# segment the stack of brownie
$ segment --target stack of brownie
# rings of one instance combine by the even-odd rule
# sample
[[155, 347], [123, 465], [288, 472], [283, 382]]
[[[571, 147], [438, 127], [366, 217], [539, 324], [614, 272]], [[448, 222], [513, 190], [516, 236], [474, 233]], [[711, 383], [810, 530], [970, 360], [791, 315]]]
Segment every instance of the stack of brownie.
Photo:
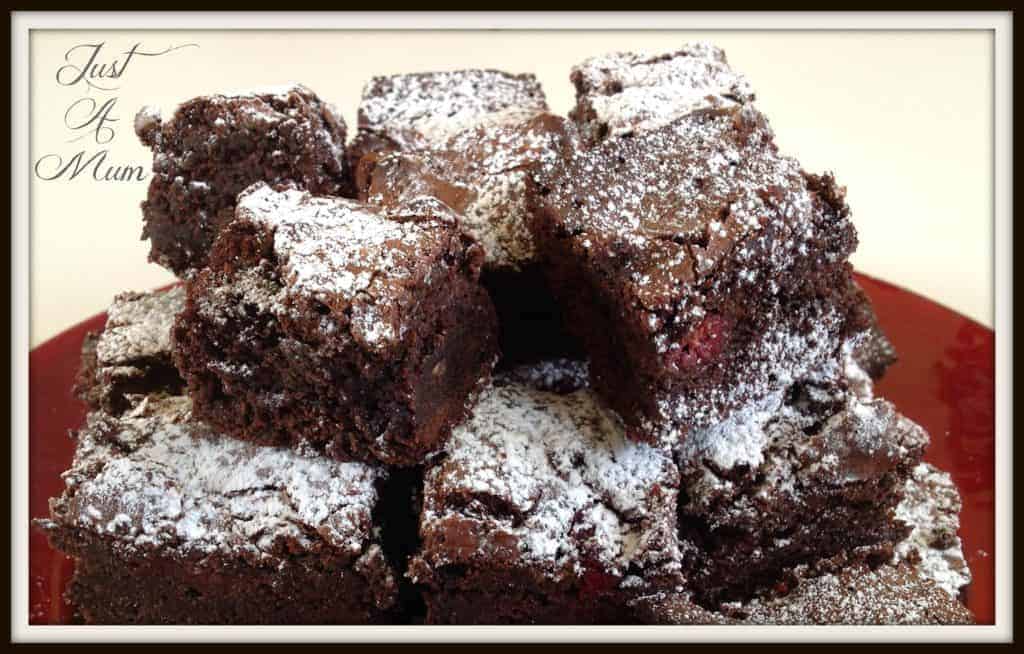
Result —
[[153, 179], [142, 212], [152, 260], [173, 270], [184, 282], [168, 290], [116, 297], [105, 330], [85, 342], [78, 392], [91, 406], [62, 495], [39, 524], [77, 564], [68, 594], [84, 621], [100, 623], [360, 623], [941, 624], [973, 621], [957, 598], [970, 580], [957, 534], [960, 499], [948, 475], [921, 461], [929, 436], [871, 388], [895, 357], [847, 263], [857, 241], [842, 187], [779, 153], [750, 85], [713, 45], [694, 44], [664, 55], [615, 54], [589, 59], [572, 70], [578, 103], [567, 119], [552, 113], [534, 76], [477, 70], [379, 77], [366, 84], [352, 141], [338, 112], [303, 86], [197, 98], [182, 105], [166, 123], [154, 109], [139, 112], [135, 131], [154, 152]]

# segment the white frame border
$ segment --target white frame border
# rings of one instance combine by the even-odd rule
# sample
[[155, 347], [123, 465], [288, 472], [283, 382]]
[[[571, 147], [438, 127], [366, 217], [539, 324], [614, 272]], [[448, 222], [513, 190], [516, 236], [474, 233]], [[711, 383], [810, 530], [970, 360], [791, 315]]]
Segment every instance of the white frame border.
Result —
[[[1000, 12], [873, 13], [831, 12], [666, 13], [422, 13], [300, 13], [66, 12], [62, 13], [12, 12], [11, 17], [12, 322], [11, 559], [11, 636], [13, 642], [129, 642], [137, 640], [191, 642], [261, 642], [384, 641], [401, 642], [504, 641], [537, 642], [705, 642], [852, 641], [1005, 642], [1012, 639], [1012, 280], [1012, 14]], [[387, 626], [161, 627], [40, 626], [28, 624], [28, 528], [29, 176], [29, 31], [53, 29], [275, 29], [357, 30], [376, 29], [499, 29], [632, 30], [990, 30], [994, 32], [994, 185], [995, 203], [994, 266], [995, 270], [996, 392], [996, 625], [967, 627], [754, 627], [622, 626], [498, 627]]]

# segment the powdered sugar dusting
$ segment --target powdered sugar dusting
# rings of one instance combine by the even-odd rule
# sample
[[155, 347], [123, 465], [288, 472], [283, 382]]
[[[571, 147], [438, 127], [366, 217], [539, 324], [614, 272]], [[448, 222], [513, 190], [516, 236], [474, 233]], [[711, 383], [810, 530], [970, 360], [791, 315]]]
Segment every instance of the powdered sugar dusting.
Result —
[[763, 461], [765, 448], [769, 439], [766, 427], [769, 421], [776, 417], [782, 405], [784, 392], [776, 391], [732, 413], [725, 419], [706, 428], [690, 430], [678, 449], [678, 455], [682, 461], [709, 461], [723, 471], [741, 465], [757, 466]]
[[589, 367], [586, 361], [558, 358], [523, 364], [504, 372], [496, 378], [495, 383], [499, 384], [508, 383], [517, 383], [541, 391], [549, 392], [568, 393], [586, 388], [589, 384], [588, 371]]
[[106, 326], [96, 345], [97, 363], [101, 366], [129, 365], [133, 362], [143, 359], [168, 356], [171, 350], [170, 332], [174, 317], [184, 307], [184, 286], [174, 286], [166, 291], [149, 294], [131, 293], [119, 294], [108, 309]]
[[891, 625], [970, 624], [973, 620], [969, 611], [919, 575], [910, 565], [884, 565], [872, 570], [859, 564], [844, 569], [838, 573], [802, 579], [794, 591], [781, 597], [758, 598], [746, 605], [731, 607], [743, 623], [773, 625], [790, 624], [794, 625], [809, 624]]
[[595, 132], [615, 136], [658, 128], [680, 117], [697, 111], [737, 106], [755, 99], [753, 89], [745, 77], [732, 71], [720, 49], [705, 43], [695, 43], [669, 54], [635, 53], [615, 53], [591, 58], [573, 68], [572, 77], [577, 89], [576, 119], [597, 123]]
[[803, 505], [802, 494], [826, 489], [833, 493], [844, 487], [854, 487], [918, 462], [928, 441], [927, 432], [897, 412], [886, 400], [861, 397], [849, 389], [845, 381], [827, 368], [801, 383], [797, 397], [790, 390], [773, 394], [736, 412], [720, 425], [693, 431], [675, 450], [689, 500], [686, 511], [707, 521], [711, 528], [761, 520], [764, 502], [796, 506]]
[[493, 70], [466, 70], [461, 71], [409, 74], [374, 78], [365, 87], [359, 110], [359, 130], [383, 134], [405, 147], [420, 147], [440, 144], [457, 132], [482, 126], [519, 122], [547, 110], [546, 101], [538, 83], [532, 75], [515, 75]]
[[278, 191], [259, 183], [239, 195], [235, 220], [246, 220], [273, 230], [274, 248], [282, 274], [284, 295], [304, 295], [330, 306], [352, 302], [352, 323], [361, 339], [369, 344], [395, 341], [403, 336], [401, 323], [396, 320], [394, 307], [379, 305], [371, 299], [380, 294], [384, 285], [399, 285], [410, 279], [420, 262], [423, 250], [438, 242], [437, 222], [412, 220], [393, 220], [378, 209], [349, 200], [332, 197], [315, 197], [306, 192], [290, 188]]
[[100, 413], [90, 414], [86, 427], [81, 431], [74, 465], [64, 476], [68, 490], [57, 506], [63, 521], [78, 528], [116, 538], [131, 547], [152, 547], [173, 544], [180, 552], [202, 554], [216, 551], [246, 554], [259, 558], [274, 558], [285, 548], [316, 549], [318, 541], [355, 558], [371, 545], [371, 512], [377, 500], [375, 483], [380, 473], [370, 466], [301, 455], [287, 448], [264, 447], [223, 437], [190, 418], [190, 401], [185, 397], [147, 398], [115, 421]]
[[894, 560], [910, 560], [915, 562], [922, 575], [930, 579], [954, 597], [971, 581], [971, 573], [963, 554], [961, 540], [957, 534], [960, 525], [959, 516], [962, 505], [958, 491], [949, 474], [940, 470], [929, 464], [923, 463], [915, 467], [905, 486], [905, 497], [896, 510], [896, 518], [912, 526], [912, 531], [908, 538], [897, 545]]
[[[714, 426], [729, 418], [730, 414], [747, 405], [747, 412], [736, 418], [742, 424], [765, 417], [766, 413], [757, 406], [768, 410], [779, 404], [779, 393], [797, 381], [823, 375], [835, 375], [836, 358], [843, 341], [840, 336], [845, 318], [833, 307], [823, 302], [808, 308], [811, 317], [809, 328], [794, 325], [782, 316], [769, 313], [769, 327], [747, 347], [751, 355], [729, 377], [728, 383], [697, 391], [677, 394], [662, 393], [658, 400], [660, 415], [659, 424], [649, 423], [644, 428], [659, 435], [660, 442], [667, 446], [686, 440], [693, 441], [691, 447], [704, 447], [703, 443], [718, 450], [719, 458], [739, 460], [757, 448], [747, 441], [759, 433], [756, 429], [748, 433], [729, 422], [733, 436], [723, 439]], [[782, 312], [777, 306], [772, 312]]]
[[[510, 541], [523, 564], [556, 579], [579, 576], [585, 569], [598, 563], [602, 572], [621, 579], [630, 566], [678, 573], [674, 512], [678, 475], [669, 455], [648, 446], [628, 441], [616, 416], [602, 409], [588, 390], [557, 396], [513, 383], [485, 389], [470, 420], [453, 431], [445, 461], [427, 473], [422, 529], [426, 537], [462, 520], [480, 524], [481, 543], [465, 557], [484, 556], [491, 545]], [[457, 564], [461, 561], [429, 561], [433, 565]]]

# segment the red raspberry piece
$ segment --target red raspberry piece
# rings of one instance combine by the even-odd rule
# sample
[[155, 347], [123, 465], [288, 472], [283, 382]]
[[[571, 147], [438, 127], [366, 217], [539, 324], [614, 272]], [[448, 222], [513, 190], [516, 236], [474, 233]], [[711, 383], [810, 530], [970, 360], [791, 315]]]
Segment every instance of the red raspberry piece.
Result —
[[730, 320], [720, 315], [709, 314], [699, 323], [681, 340], [678, 348], [670, 350], [667, 356], [670, 363], [681, 371], [689, 371], [719, 355], [725, 347], [732, 330], [732, 324]]

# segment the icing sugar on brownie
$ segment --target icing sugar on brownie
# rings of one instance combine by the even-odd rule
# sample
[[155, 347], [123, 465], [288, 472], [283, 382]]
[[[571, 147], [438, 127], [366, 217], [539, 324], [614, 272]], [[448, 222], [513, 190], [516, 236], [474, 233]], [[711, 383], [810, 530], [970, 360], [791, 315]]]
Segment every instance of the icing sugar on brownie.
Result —
[[351, 323], [365, 342], [391, 342], [403, 336], [401, 325], [396, 325], [395, 307], [378, 305], [373, 299], [403, 285], [408, 278], [421, 268], [421, 250], [434, 241], [433, 230], [429, 220], [398, 220], [364, 204], [339, 198], [317, 197], [295, 189], [275, 190], [265, 185], [256, 185], [239, 195], [237, 220], [263, 225], [273, 230], [273, 246], [284, 282], [279, 301], [284, 305], [294, 301], [293, 296], [308, 296], [339, 310], [339, 302], [352, 303]]
[[576, 88], [577, 105], [571, 116], [586, 127], [591, 138], [622, 135], [658, 128], [692, 112], [740, 105], [754, 100], [754, 92], [747, 79], [730, 68], [721, 49], [706, 43], [685, 44], [679, 51], [664, 54], [627, 52], [602, 55], [586, 60], [572, 69], [571, 78]]
[[515, 75], [493, 70], [462, 70], [446, 72], [408, 74], [372, 78], [364, 89], [359, 111], [359, 130], [382, 133], [406, 148], [440, 144], [459, 131], [482, 126], [515, 123], [547, 110], [545, 97], [533, 75]]
[[559, 393], [569, 393], [586, 388], [588, 384], [588, 366], [586, 361], [560, 358], [521, 364], [503, 372], [495, 380], [495, 384], [516, 383], [541, 391]]
[[[701, 391], [681, 394], [667, 393], [658, 394], [659, 420], [648, 422], [643, 429], [658, 436], [659, 441], [666, 446], [681, 442], [685, 448], [704, 447], [716, 448], [725, 457], [730, 456], [727, 449], [744, 430], [734, 428], [771, 415], [780, 405], [783, 390], [799, 380], [822, 374], [835, 374], [836, 354], [843, 346], [844, 316], [832, 307], [824, 304], [810, 307], [811, 320], [809, 328], [787, 321], [777, 308], [770, 310], [765, 317], [770, 325], [751, 345], [752, 354], [739, 367], [731, 383]], [[700, 425], [688, 429], [685, 425]]]
[[[557, 395], [514, 384], [489, 388], [482, 394], [470, 420], [453, 431], [445, 461], [427, 473], [425, 503], [422, 522], [425, 539], [442, 534], [448, 520], [470, 521], [489, 526], [474, 550], [458, 554], [478, 563], [488, 550], [507, 539], [521, 565], [538, 565], [543, 574], [558, 577], [582, 574], [589, 563], [621, 578], [637, 565], [640, 573], [653, 567], [671, 570], [679, 568], [672, 556], [674, 501], [678, 478], [670, 457], [655, 448], [626, 440], [615, 415], [600, 408], [588, 391]], [[428, 549], [423, 554], [428, 560], [436, 554]]]
[[463, 230], [481, 243], [486, 254], [485, 265], [497, 269], [519, 269], [535, 259], [535, 244], [526, 223], [534, 205], [529, 198], [533, 191], [532, 170], [541, 165], [555, 165], [558, 158], [557, 143], [563, 136], [561, 119], [547, 114], [540, 116], [532, 116], [514, 125], [481, 125], [458, 132], [429, 149], [388, 154], [373, 160], [363, 160], [356, 178], [366, 178], [362, 196], [368, 203], [400, 208], [427, 196], [442, 201], [454, 211]]
[[103, 333], [88, 335], [83, 344], [83, 360], [75, 384], [76, 393], [93, 408], [102, 408], [114, 414], [125, 410], [130, 403], [130, 396], [161, 390], [179, 392], [184, 383], [174, 366], [172, 359], [171, 328], [175, 317], [184, 308], [185, 294], [183, 286], [174, 286], [168, 289], [146, 293], [129, 292], [118, 294], [107, 311], [107, 321]]
[[125, 293], [118, 295], [108, 309], [105, 329], [96, 346], [98, 363], [104, 366], [115, 366], [136, 360], [166, 355], [170, 352], [170, 335], [173, 319], [184, 303], [184, 286], [174, 286], [166, 291], [151, 294]]
[[223, 551], [273, 557], [284, 544], [311, 549], [318, 540], [351, 556], [371, 554], [366, 547], [372, 531], [371, 512], [377, 500], [375, 485], [380, 473], [373, 467], [301, 455], [285, 448], [264, 447], [224, 437], [191, 419], [187, 397], [146, 398], [116, 422], [101, 414], [93, 414], [80, 434], [76, 463], [65, 476], [69, 492], [60, 508], [64, 520], [120, 540], [130, 547], [171, 545], [183, 554]]
[[[569, 205], [561, 222], [583, 249], [599, 257], [598, 242], [612, 242], [632, 253], [644, 249], [646, 256], [629, 256], [622, 263], [642, 307], [650, 311], [675, 309], [686, 320], [702, 294], [716, 289], [696, 286], [718, 269], [725, 258], [732, 258], [737, 267], [736, 280], [738, 284], [763, 285], [777, 293], [778, 281], [774, 275], [786, 271], [799, 258], [813, 256], [815, 243], [829, 238], [820, 233], [822, 205], [833, 204], [836, 237], [849, 242], [854, 238], [840, 190], [829, 191], [830, 182], [809, 179], [796, 160], [778, 154], [767, 120], [749, 104], [737, 109], [692, 116], [656, 130], [594, 148], [572, 151], [563, 176], [552, 170], [551, 203]], [[843, 250], [822, 252], [823, 262], [832, 262], [849, 253], [852, 241]], [[677, 287], [691, 291], [679, 298], [671, 291]]]
[[75, 559], [75, 572], [66, 592], [78, 611], [91, 623], [194, 624], [366, 623], [380, 621], [393, 610], [397, 597], [395, 571], [384, 551], [375, 518], [384, 470], [373, 466], [339, 462], [282, 448], [256, 445], [229, 438], [193, 417], [189, 398], [161, 393], [136, 397], [134, 406], [117, 417], [99, 410], [91, 413], [77, 435], [73, 466], [64, 475], [65, 491], [50, 503], [50, 518], [36, 521], [57, 548]]
[[912, 477], [906, 481], [905, 498], [896, 509], [896, 517], [912, 526], [912, 533], [896, 546], [895, 559], [914, 561], [923, 574], [955, 597], [973, 579], [963, 553], [961, 540], [957, 533], [960, 525], [959, 516], [962, 506], [960, 495], [949, 474], [929, 464], [923, 463], [914, 468]]

